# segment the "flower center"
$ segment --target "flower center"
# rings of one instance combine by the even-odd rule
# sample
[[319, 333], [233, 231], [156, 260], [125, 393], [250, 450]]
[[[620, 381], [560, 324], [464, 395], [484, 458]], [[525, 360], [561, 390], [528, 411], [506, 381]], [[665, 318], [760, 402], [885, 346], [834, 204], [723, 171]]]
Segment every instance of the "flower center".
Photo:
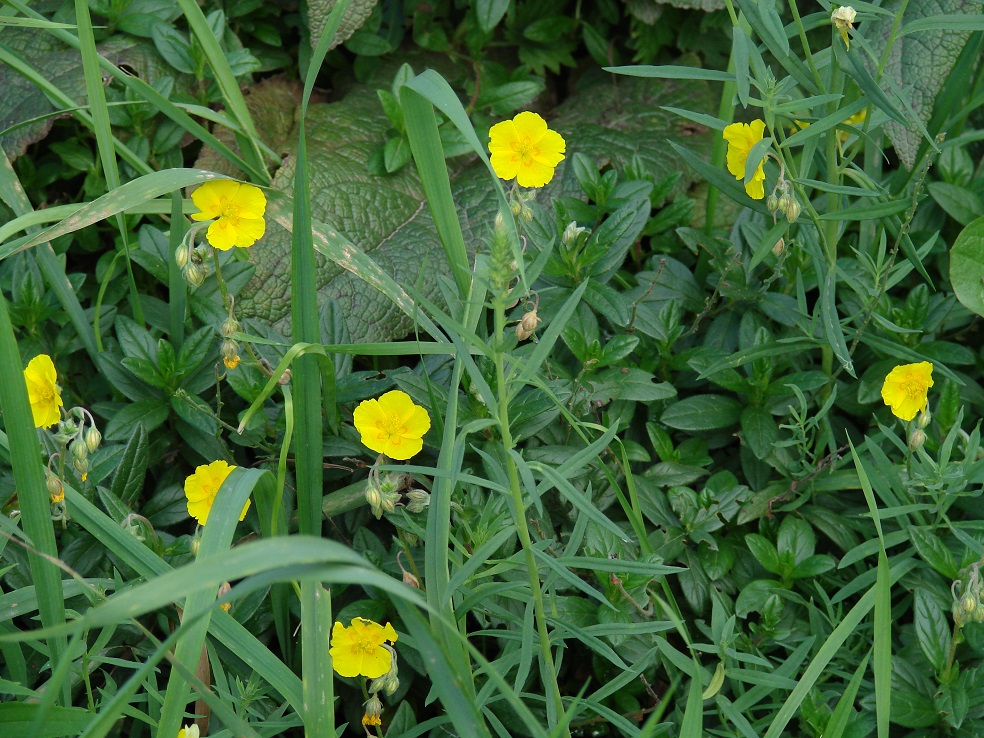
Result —
[[522, 139], [512, 142], [511, 147], [514, 152], [513, 161], [521, 161], [523, 165], [529, 166], [533, 163], [533, 159], [540, 154], [540, 149], [531, 140], [529, 136], [524, 136]]
[[369, 637], [356, 637], [356, 640], [350, 645], [351, 651], [354, 655], [362, 654], [367, 655], [374, 654], [378, 645], [375, 640]]
[[400, 417], [394, 413], [386, 413], [384, 418], [378, 419], [375, 424], [378, 431], [378, 438], [381, 439], [396, 437], [391, 439], [398, 444], [399, 437], [405, 435], [408, 429], [406, 425], [402, 423]]
[[54, 388], [50, 385], [45, 385], [41, 390], [41, 394], [43, 399], [47, 402], [53, 402], [55, 395]]
[[924, 385], [919, 379], [911, 377], [902, 382], [902, 390], [909, 399], [914, 400], [921, 399], [925, 392]]
[[227, 217], [235, 219], [238, 219], [241, 208], [240, 204], [234, 200], [224, 197], [220, 199], [221, 207], [221, 212], [220, 217]]

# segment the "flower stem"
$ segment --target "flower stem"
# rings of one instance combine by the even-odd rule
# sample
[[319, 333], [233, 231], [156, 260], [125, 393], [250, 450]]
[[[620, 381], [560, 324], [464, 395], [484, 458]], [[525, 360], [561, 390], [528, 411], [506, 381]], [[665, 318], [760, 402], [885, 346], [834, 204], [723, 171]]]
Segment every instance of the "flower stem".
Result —
[[[509, 389], [506, 376], [504, 351], [505, 319], [505, 301], [502, 295], [494, 297], [494, 358], [497, 382], [499, 423], [516, 527], [520, 542], [525, 555], [530, 588], [532, 597], [540, 650], [541, 678], [548, 693], [548, 699], [552, 701], [556, 719], [563, 715], [564, 709], [549, 639], [544, 605], [537, 566], [525, 513], [525, 507], [518, 470], [511, 453], [514, 446], [509, 423]], [[570, 738], [570, 731], [566, 726], [560, 736]]]

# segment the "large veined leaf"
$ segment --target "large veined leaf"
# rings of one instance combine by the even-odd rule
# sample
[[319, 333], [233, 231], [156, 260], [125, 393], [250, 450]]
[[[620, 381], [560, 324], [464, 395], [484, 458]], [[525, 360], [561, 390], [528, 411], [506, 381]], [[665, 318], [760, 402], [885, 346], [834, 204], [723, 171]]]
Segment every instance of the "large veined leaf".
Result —
[[[378, 0], [353, 0], [345, 12], [338, 30], [329, 48], [331, 49], [347, 40], [364, 24], [377, 4]], [[332, 10], [336, 4], [336, 0], [307, 0], [307, 14], [309, 27], [311, 48], [315, 48], [319, 42], [323, 29]]]
[[[970, 35], [970, 31], [940, 30], [916, 31], [897, 39], [891, 50], [884, 72], [895, 79], [910, 101], [912, 113], [925, 124], [930, 120], [936, 98], [946, 78]], [[973, 0], [921, 0], [906, 4], [903, 23], [908, 24], [923, 18], [946, 15], [975, 15], [981, 13], [981, 5]], [[918, 129], [889, 122], [885, 128], [903, 164], [909, 169], [913, 167], [922, 136]], [[865, 23], [864, 32], [879, 56], [885, 48], [894, 18], [887, 18]], [[901, 6], [901, 0], [890, 0], [882, 7], [896, 14]]]
[[984, 216], [969, 224], [958, 236], [950, 252], [950, 277], [956, 297], [964, 306], [978, 314], [984, 316]]
[[[45, 138], [54, 123], [56, 108], [36, 85], [9, 66], [0, 63], [0, 131], [19, 126], [0, 136], [0, 144], [11, 161], [23, 154], [28, 146]], [[0, 33], [0, 43], [32, 67], [47, 80], [81, 105], [85, 100], [85, 84], [81, 57], [78, 51], [64, 45], [47, 33], [38, 29], [7, 26]], [[152, 84], [160, 77], [165, 68], [154, 47], [143, 39], [125, 36], [114, 36], [98, 46], [99, 53], [113, 63], [126, 66], [145, 81]]]
[[[311, 175], [313, 216], [337, 230], [364, 251], [400, 284], [413, 287], [439, 302], [438, 279], [451, 274], [417, 175], [411, 165], [387, 176], [370, 174], [368, 162], [392, 126], [381, 109], [374, 87], [353, 86], [341, 101], [311, 106], [308, 121], [308, 156]], [[571, 98], [547, 116], [551, 126], [563, 134], [568, 143], [568, 161], [576, 150], [589, 156], [600, 166], [624, 167], [637, 155], [658, 179], [683, 169], [685, 178], [692, 176], [665, 141], [680, 141], [705, 154], [710, 148], [708, 130], [658, 109], [662, 105], [709, 109], [711, 101], [705, 85], [641, 79], [619, 79], [616, 87], [608, 76], [580, 86]], [[362, 279], [319, 256], [317, 282], [320, 295], [337, 303], [354, 341], [381, 341], [400, 337], [412, 330], [412, 319]], [[289, 233], [272, 222], [262, 241], [248, 251], [256, 273], [237, 300], [237, 311], [244, 317], [256, 318], [284, 332], [289, 316]], [[451, 160], [452, 187], [466, 243], [472, 252], [488, 234], [497, 203], [486, 168], [474, 160], [459, 158]], [[576, 195], [580, 193], [573, 171], [562, 163], [546, 194]], [[290, 194], [295, 159], [288, 155], [272, 184]], [[247, 95], [247, 105], [267, 105], [274, 99], [284, 106], [289, 96], [266, 89], [254, 102], [254, 93]], [[269, 139], [260, 120], [256, 126], [272, 147], [291, 139], [273, 131]], [[682, 178], [677, 187], [686, 187], [690, 181]]]

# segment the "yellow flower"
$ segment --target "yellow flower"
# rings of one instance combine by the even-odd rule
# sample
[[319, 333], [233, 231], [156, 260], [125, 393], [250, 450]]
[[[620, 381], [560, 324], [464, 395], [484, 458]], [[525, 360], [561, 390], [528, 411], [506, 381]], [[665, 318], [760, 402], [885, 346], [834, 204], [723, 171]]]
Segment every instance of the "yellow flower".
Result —
[[24, 375], [35, 426], [39, 428], [50, 426], [60, 421], [60, 409], [63, 405], [59, 387], [57, 383], [57, 374], [51, 358], [45, 354], [40, 354], [32, 359], [24, 371]]
[[330, 652], [334, 669], [340, 676], [347, 677], [363, 676], [373, 680], [389, 672], [392, 662], [392, 653], [383, 645], [386, 641], [395, 642], [398, 636], [389, 622], [384, 626], [367, 619], [355, 617], [347, 628], [338, 621], [333, 624]]
[[[866, 110], [862, 109], [861, 111], [847, 118], [844, 122], [845, 125], [859, 125], [863, 124], [866, 118]], [[810, 122], [794, 119], [795, 127], [790, 130], [790, 133], [795, 133], [797, 129], [805, 129], [810, 126]], [[846, 143], [850, 132], [841, 129], [837, 133], [838, 138], [842, 145]]]
[[896, 417], [910, 422], [917, 413], [928, 406], [928, 389], [934, 385], [932, 377], [933, 365], [927, 361], [895, 367], [885, 378], [881, 392], [882, 399]]
[[[727, 126], [723, 132], [724, 139], [728, 142], [727, 159], [727, 165], [729, 172], [739, 180], [744, 180], [746, 163], [752, 147], [764, 137], [765, 124], [763, 120], [755, 119], [750, 124], [740, 123], [734, 123]], [[757, 167], [752, 177], [744, 186], [747, 194], [754, 199], [764, 199], [764, 184], [765, 174], [762, 160]]]
[[[201, 525], [205, 525], [219, 489], [232, 470], [236, 468], [221, 460], [217, 460], [207, 465], [198, 466], [193, 474], [186, 478], [184, 486], [189, 514], [197, 520]], [[240, 516], [240, 521], [244, 518], [251, 501], [247, 500]]]
[[519, 185], [523, 187], [537, 188], [546, 185], [553, 177], [554, 169], [564, 158], [566, 143], [557, 132], [550, 130], [542, 117], [533, 112], [520, 112], [512, 120], [499, 122], [491, 128], [489, 133], [490, 141], [491, 164], [497, 176], [506, 181], [516, 178]]
[[200, 732], [197, 724], [191, 724], [181, 728], [177, 734], [177, 738], [200, 738]]
[[353, 415], [354, 425], [361, 435], [361, 442], [370, 449], [396, 460], [407, 460], [419, 452], [423, 447], [422, 437], [429, 430], [431, 423], [427, 411], [422, 407], [415, 405], [407, 394], [399, 390], [393, 390], [382, 395], [378, 400], [374, 399], [361, 402], [356, 408]]
[[200, 221], [214, 219], [206, 233], [207, 240], [214, 247], [221, 250], [227, 250], [233, 247], [250, 247], [265, 233], [264, 215], [266, 204], [266, 199], [261, 189], [252, 185], [231, 180], [221, 179], [206, 182], [192, 193], [192, 200], [201, 212], [190, 215], [193, 220]]
[[370, 715], [367, 713], [362, 716], [362, 726], [382, 726], [381, 716]]

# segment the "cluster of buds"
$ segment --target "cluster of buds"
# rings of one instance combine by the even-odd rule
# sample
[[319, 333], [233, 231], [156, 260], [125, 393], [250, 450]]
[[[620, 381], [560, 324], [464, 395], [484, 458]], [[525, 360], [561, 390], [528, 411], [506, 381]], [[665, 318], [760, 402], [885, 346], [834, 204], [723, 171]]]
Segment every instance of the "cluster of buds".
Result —
[[223, 340], [220, 351], [225, 367], [230, 371], [236, 369], [240, 362], [239, 347], [239, 343], [232, 337], [241, 331], [241, 324], [234, 318], [233, 308], [234, 302], [230, 306], [229, 315], [220, 326], [220, 330]]
[[587, 228], [579, 226], [576, 221], [572, 221], [564, 229], [561, 239], [563, 244], [570, 249], [577, 247], [581, 241], [585, 239], [588, 232]]
[[536, 190], [514, 190], [510, 204], [510, 209], [513, 216], [522, 220], [527, 223], [532, 221], [533, 217], [533, 213], [529, 203], [536, 197]]
[[930, 424], [932, 416], [927, 408], [918, 413], [915, 419], [914, 426], [909, 435], [908, 442], [909, 449], [913, 451], [922, 447], [925, 443], [927, 436], [924, 429]]
[[372, 513], [377, 519], [381, 519], [383, 512], [392, 513], [400, 503], [402, 497], [401, 490], [405, 484], [401, 476], [388, 473], [381, 475], [374, 467], [369, 474], [365, 496]]
[[788, 181], [781, 176], [776, 187], [766, 200], [766, 207], [774, 216], [778, 213], [782, 213], [786, 218], [789, 223], [795, 222], [801, 213], [802, 209]]
[[961, 580], [954, 581], [951, 586], [951, 593], [953, 597], [951, 612], [956, 626], [960, 627], [969, 622], [984, 623], [984, 584], [981, 580], [980, 573], [980, 561], [971, 565], [966, 583]]
[[515, 329], [517, 337], [521, 342], [535, 335], [535, 331], [542, 320], [537, 314], [538, 306], [538, 295], [535, 302], [527, 301], [524, 314], [517, 324]]
[[[57, 443], [68, 448], [68, 456], [71, 460], [74, 468], [84, 483], [87, 479], [89, 468], [89, 456], [94, 453], [100, 446], [102, 437], [95, 425], [94, 418], [88, 410], [80, 407], [74, 407], [68, 412], [67, 417], [60, 422], [54, 437]], [[49, 491], [54, 495], [49, 484]]]

